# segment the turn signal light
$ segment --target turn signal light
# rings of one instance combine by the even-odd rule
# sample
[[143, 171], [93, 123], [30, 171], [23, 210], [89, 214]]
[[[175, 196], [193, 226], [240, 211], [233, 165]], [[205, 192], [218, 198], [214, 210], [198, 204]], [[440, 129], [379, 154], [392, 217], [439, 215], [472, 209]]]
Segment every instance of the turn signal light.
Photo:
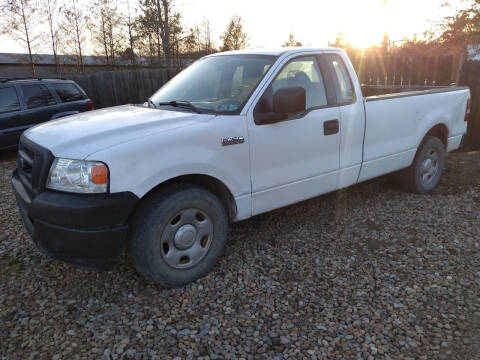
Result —
[[92, 183], [97, 184], [107, 184], [108, 182], [108, 171], [106, 166], [104, 165], [96, 165], [91, 168], [91, 179]]

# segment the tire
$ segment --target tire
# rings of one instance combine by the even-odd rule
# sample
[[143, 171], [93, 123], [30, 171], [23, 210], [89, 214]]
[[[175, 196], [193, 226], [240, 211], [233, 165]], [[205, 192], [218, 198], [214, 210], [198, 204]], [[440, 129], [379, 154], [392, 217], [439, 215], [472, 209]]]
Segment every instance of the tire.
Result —
[[437, 187], [443, 171], [445, 160], [445, 151], [443, 143], [439, 138], [431, 136], [426, 136], [418, 149], [413, 162], [410, 167], [400, 171], [397, 178], [400, 185], [406, 190], [418, 194], [425, 194], [431, 192]]
[[214, 266], [224, 250], [228, 228], [228, 218], [226, 210], [219, 199], [208, 191], [198, 186], [185, 184], [173, 184], [163, 189], [144, 200], [137, 211], [132, 222], [129, 247], [130, 255], [135, 268], [148, 279], [166, 287], [181, 286], [194, 281], [208, 273]]

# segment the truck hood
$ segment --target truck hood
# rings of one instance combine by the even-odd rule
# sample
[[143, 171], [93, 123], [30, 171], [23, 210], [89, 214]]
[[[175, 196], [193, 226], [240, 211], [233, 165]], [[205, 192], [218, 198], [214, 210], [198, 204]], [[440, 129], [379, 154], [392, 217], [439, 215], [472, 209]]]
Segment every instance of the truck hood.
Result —
[[211, 119], [214, 115], [156, 109], [135, 105], [125, 105], [86, 112], [47, 122], [32, 128], [25, 132], [24, 136], [36, 143], [48, 149], [57, 157], [83, 159], [94, 152], [141, 137], [190, 125]]

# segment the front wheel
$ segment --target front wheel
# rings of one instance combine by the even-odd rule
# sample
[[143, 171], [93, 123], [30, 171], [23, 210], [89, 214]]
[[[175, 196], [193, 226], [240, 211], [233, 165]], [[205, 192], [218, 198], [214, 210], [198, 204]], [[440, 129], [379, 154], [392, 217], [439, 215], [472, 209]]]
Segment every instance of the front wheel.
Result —
[[424, 194], [430, 192], [435, 189], [439, 182], [443, 171], [445, 160], [445, 150], [442, 142], [439, 138], [431, 136], [427, 136], [422, 142], [419, 148], [412, 164], [410, 167], [399, 172], [398, 177], [400, 185], [409, 191], [419, 194]]
[[177, 184], [168, 187], [155, 194], [143, 202], [133, 220], [130, 244], [130, 254], [134, 265], [139, 272], [149, 279], [166, 287], [185, 285], [203, 276], [212, 269], [223, 251], [225, 245], [228, 226], [228, 218], [224, 207], [217, 197], [205, 189], [192, 185]]

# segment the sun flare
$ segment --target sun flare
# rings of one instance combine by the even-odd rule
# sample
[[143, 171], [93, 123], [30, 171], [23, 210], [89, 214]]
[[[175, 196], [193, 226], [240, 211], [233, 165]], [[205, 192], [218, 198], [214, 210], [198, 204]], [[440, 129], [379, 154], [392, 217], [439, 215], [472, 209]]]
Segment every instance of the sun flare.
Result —
[[360, 48], [365, 48], [374, 45], [380, 44], [383, 38], [384, 34], [389, 32], [388, 26], [390, 14], [389, 13], [388, 4], [386, 0], [374, 0], [370, 1], [352, 3], [350, 11], [346, 12], [342, 18], [341, 25], [342, 27], [338, 29], [343, 35], [346, 42], [355, 47]]

